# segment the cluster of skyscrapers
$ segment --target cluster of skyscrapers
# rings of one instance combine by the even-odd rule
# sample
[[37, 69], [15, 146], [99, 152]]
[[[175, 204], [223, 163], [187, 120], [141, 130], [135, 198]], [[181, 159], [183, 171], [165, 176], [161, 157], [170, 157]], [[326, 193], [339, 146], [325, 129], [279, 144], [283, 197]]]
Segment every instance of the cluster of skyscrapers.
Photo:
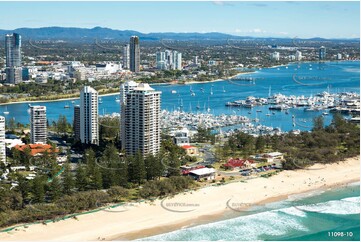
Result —
[[[139, 84], [133, 81], [129, 81], [121, 84], [120, 88], [121, 120], [121, 135], [120, 133], [122, 148], [129, 155], [133, 155], [139, 151], [145, 156], [151, 154], [155, 155], [159, 152], [160, 146], [160, 118], [161, 112], [160, 108], [161, 98], [161, 92], [153, 89], [147, 84], [143, 83]], [[74, 121], [73, 126], [75, 139], [85, 144], [99, 145], [99, 131], [98, 108], [98, 91], [86, 85], [81, 91], [80, 96], [80, 105], [74, 106]]]
[[163, 52], [159, 51], [156, 54], [156, 61], [157, 69], [164, 70], [182, 70], [182, 53], [175, 51], [167, 50]]
[[140, 54], [139, 37], [137, 36], [131, 36], [129, 44], [124, 45], [123, 48], [123, 67], [124, 69], [128, 69], [133, 72], [139, 72], [140, 70]]

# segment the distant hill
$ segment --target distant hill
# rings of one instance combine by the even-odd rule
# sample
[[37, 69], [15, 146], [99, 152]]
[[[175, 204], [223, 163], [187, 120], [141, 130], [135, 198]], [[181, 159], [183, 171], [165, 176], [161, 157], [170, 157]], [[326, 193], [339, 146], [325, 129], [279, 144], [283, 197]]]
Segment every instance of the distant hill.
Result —
[[[143, 41], [150, 40], [172, 39], [175, 40], [216, 40], [239, 39], [270, 39], [274, 40], [279, 39], [290, 39], [288, 38], [261, 37], [237, 36], [217, 32], [205, 33], [174, 33], [170, 32], [162, 33], [151, 33], [147, 34], [132, 30], [116, 30], [108, 28], [96, 27], [90, 29], [86, 28], [66, 27], [44, 27], [40, 28], [20, 28], [12, 30], [0, 30], [0, 37], [6, 34], [15, 32], [20, 34], [24, 40], [32, 39], [36, 40], [53, 39], [84, 41], [98, 39], [107, 39], [128, 40], [130, 36], [135, 35], [139, 36]], [[321, 38], [313, 38], [313, 40], [328, 40]], [[356, 41], [360, 39], [352, 39]]]

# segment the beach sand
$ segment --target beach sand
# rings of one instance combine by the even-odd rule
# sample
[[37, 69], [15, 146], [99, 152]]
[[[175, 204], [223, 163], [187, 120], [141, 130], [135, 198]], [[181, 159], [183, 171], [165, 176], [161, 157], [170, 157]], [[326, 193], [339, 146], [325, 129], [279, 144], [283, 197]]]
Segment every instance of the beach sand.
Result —
[[297, 194], [319, 189], [343, 186], [360, 180], [360, 165], [359, 156], [339, 163], [324, 165], [318, 164], [304, 170], [284, 171], [271, 177], [251, 179], [246, 182], [235, 182], [220, 186], [209, 186], [196, 191], [179, 194], [166, 200], [157, 200], [152, 204], [143, 202], [122, 207], [118, 207], [84, 215], [78, 216], [78, 220], [70, 219], [44, 225], [40, 224], [32, 225], [26, 228], [21, 227], [16, 231], [0, 233], [0, 240], [103, 240], [132, 239], [178, 229], [184, 226], [198, 224], [200, 220], [206, 222], [214, 221], [226, 212], [237, 212], [245, 209], [249, 206], [286, 199], [290, 195]]

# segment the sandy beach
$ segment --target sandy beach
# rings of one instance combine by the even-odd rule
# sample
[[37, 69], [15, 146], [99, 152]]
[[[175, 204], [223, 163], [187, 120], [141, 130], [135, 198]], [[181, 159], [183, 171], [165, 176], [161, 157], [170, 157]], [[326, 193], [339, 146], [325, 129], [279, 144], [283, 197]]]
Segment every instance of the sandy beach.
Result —
[[308, 192], [314, 190], [343, 186], [360, 180], [360, 161], [358, 156], [342, 162], [326, 165], [317, 164], [307, 169], [292, 171], [284, 171], [271, 177], [251, 179], [246, 182], [235, 182], [220, 186], [210, 186], [191, 192], [180, 194], [165, 200], [156, 200], [153, 204], [143, 202], [122, 207], [118, 207], [84, 215], [78, 216], [78, 220], [70, 219], [54, 223], [30, 225], [26, 228], [20, 227], [15, 231], [0, 233], [0, 240], [97, 240], [133, 239], [136, 231], [136, 237], [164, 232], [156, 229], [167, 227], [174, 230], [193, 223], [206, 216], [212, 217], [222, 213], [243, 210], [250, 206], [262, 203], [286, 199], [291, 195]]

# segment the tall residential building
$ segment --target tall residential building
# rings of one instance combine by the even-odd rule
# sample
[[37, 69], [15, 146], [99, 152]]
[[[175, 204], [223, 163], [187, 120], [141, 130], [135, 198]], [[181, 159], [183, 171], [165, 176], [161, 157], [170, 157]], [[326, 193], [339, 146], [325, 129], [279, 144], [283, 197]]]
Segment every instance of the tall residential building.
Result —
[[84, 86], [80, 93], [80, 137], [81, 143], [86, 144], [90, 144], [99, 145], [99, 138], [98, 115], [98, 92], [90, 86]]
[[41, 143], [46, 144], [47, 142], [47, 124], [46, 111], [46, 107], [44, 106], [30, 106], [30, 120], [31, 124], [30, 137], [30, 142], [33, 144], [37, 143]]
[[130, 67], [130, 46], [131, 45], [127, 44], [123, 46], [123, 69], [129, 69]]
[[158, 51], [157, 53], [156, 51], [156, 63], [157, 69], [164, 70], [166, 69], [166, 63], [165, 52]]
[[74, 139], [77, 141], [81, 140], [80, 139], [80, 107], [79, 105], [75, 105], [74, 108], [73, 126], [74, 135]]
[[7, 34], [5, 37], [5, 41], [6, 63], [6, 67], [7, 83], [16, 84], [21, 82], [22, 80], [21, 56], [21, 37], [18, 33], [14, 33], [12, 34]]
[[176, 70], [182, 70], [182, 53], [175, 51], [173, 53], [173, 69]]
[[126, 102], [126, 95], [131, 91], [138, 86], [138, 82], [137, 84], [135, 81], [127, 81], [123, 83], [121, 83], [120, 88], [120, 98], [121, 104], [122, 104]]
[[157, 69], [166, 70], [182, 70], [182, 55], [180, 52], [167, 50], [164, 52], [160, 52], [160, 51], [156, 53], [156, 59]]
[[130, 62], [129, 67], [130, 65], [130, 71], [135, 72], [139, 72], [140, 70], [140, 52], [139, 41], [139, 37], [137, 36], [132, 36], [130, 39]]
[[125, 129], [125, 119], [123, 118], [125, 115], [125, 106], [126, 102], [127, 94], [132, 91], [137, 87], [138, 87], [138, 83], [137, 83], [133, 81], [128, 81], [124, 83], [121, 83], [120, 88], [120, 115], [121, 113], [120, 128], [121, 132], [120, 133], [120, 139], [123, 145], [125, 138], [125, 136], [124, 138], [125, 133], [121, 131]]
[[326, 48], [323, 46], [321, 46], [319, 50], [319, 60], [324, 60], [326, 57]]
[[2, 163], [6, 164], [6, 151], [5, 134], [5, 117], [1, 116], [0, 117], [0, 164]]
[[298, 61], [301, 61], [303, 56], [302, 57], [302, 52], [297, 50], [295, 55], [295, 59]]
[[279, 52], [275, 52], [271, 54], [271, 59], [277, 61], [279, 61], [280, 57], [280, 53]]
[[161, 91], [156, 91], [147, 84], [142, 83], [127, 94], [123, 118], [124, 120], [124, 127], [122, 130], [122, 135], [124, 138], [124, 142], [122, 142], [122, 148], [125, 149], [126, 153], [130, 155], [134, 155], [139, 151], [145, 156], [152, 153], [154, 155], [158, 153], [160, 149], [160, 116], [161, 112], [160, 108], [161, 96]]

